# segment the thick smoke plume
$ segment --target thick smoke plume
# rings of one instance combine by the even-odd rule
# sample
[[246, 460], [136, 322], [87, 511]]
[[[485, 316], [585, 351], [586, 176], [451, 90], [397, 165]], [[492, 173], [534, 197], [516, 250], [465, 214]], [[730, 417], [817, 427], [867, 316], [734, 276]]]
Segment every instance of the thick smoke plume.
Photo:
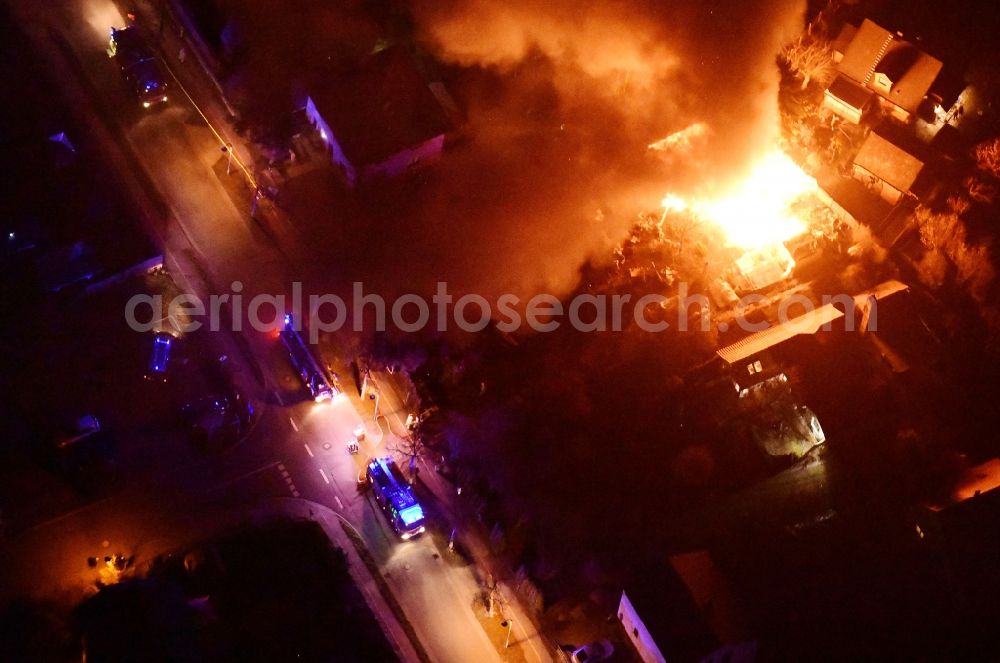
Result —
[[[543, 289], [559, 292], [575, 285], [580, 264], [620, 241], [640, 209], [654, 207], [666, 191], [703, 191], [733, 178], [777, 136], [777, 73], [775, 56], [781, 44], [801, 29], [802, 0], [681, 0], [676, 2], [556, 0], [414, 0], [413, 9], [420, 37], [440, 59], [459, 69], [451, 87], [468, 112], [467, 139], [448, 153], [432, 182], [418, 196], [410, 240], [423, 248], [421, 263], [412, 265], [413, 286], [426, 288], [433, 279], [447, 278], [459, 288], [488, 295], [504, 291], [526, 296]], [[684, 140], [685, 150], [650, 149], [650, 145], [697, 122], [703, 124]]]

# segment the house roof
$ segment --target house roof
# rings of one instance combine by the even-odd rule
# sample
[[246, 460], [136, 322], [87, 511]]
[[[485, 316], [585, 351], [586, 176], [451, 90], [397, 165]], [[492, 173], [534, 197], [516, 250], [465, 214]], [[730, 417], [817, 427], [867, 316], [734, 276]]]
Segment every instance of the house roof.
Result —
[[963, 502], [977, 496], [1000, 488], [1000, 458], [994, 458], [977, 466], [968, 469], [960, 478], [946, 502], [929, 506], [933, 511], [940, 511], [952, 505]]
[[734, 643], [746, 638], [746, 628], [733, 596], [724, 578], [707, 551], [702, 550], [670, 556], [670, 563], [686, 587], [716, 637], [723, 643]]
[[729, 364], [734, 364], [778, 345], [800, 334], [814, 334], [826, 325], [844, 316], [843, 312], [838, 309], [832, 304], [828, 303], [803, 315], [755, 333], [717, 351], [718, 355]]
[[854, 300], [859, 307], [867, 304], [870, 297], [874, 297], [877, 302], [885, 299], [900, 292], [904, 292], [909, 290], [909, 286], [895, 279], [891, 279], [878, 285], [855, 296]]
[[860, 111], [874, 95], [874, 92], [847, 77], [839, 73], [829, 87], [828, 92], [851, 107]]
[[916, 111], [940, 72], [943, 65], [941, 61], [921, 51], [909, 43], [895, 40], [875, 69], [888, 75], [893, 84], [889, 94], [879, 94], [896, 105], [912, 113]]
[[645, 566], [635, 574], [634, 581], [626, 586], [623, 592], [666, 660], [699, 660], [718, 646], [719, 642], [705, 621], [689, 590], [671, 565], [662, 563]]
[[865, 18], [844, 53], [844, 57], [838, 67], [839, 71], [856, 81], [864, 84], [884, 53], [884, 51], [894, 38], [893, 34], [870, 20]]
[[866, 139], [854, 160], [854, 164], [863, 168], [876, 177], [886, 182], [896, 189], [903, 192], [909, 192], [913, 184], [923, 167], [923, 162], [919, 159], [873, 131]]
[[821, 199], [830, 206], [842, 209], [856, 221], [871, 226], [876, 229], [880, 228], [883, 221], [893, 208], [889, 203], [878, 197], [873, 197], [865, 186], [856, 180], [837, 176], [821, 179], [819, 183], [822, 191]]
[[409, 56], [402, 49], [390, 48], [373, 55], [357, 69], [327, 84], [316, 86], [310, 97], [349, 161], [356, 166], [378, 163], [395, 154], [446, 132], [449, 126], [443, 110]]
[[[942, 69], [942, 62], [918, 49], [910, 43], [897, 36], [866, 18], [845, 51], [844, 56], [838, 67], [839, 72], [856, 82], [865, 85], [887, 100], [911, 113], [915, 112]], [[893, 83], [891, 91], [887, 94], [874, 88], [871, 75], [877, 71], [886, 74]]]
[[832, 43], [832, 47], [835, 52], [844, 53], [852, 41], [858, 30], [857, 26], [850, 23], [845, 23], [841, 28]]

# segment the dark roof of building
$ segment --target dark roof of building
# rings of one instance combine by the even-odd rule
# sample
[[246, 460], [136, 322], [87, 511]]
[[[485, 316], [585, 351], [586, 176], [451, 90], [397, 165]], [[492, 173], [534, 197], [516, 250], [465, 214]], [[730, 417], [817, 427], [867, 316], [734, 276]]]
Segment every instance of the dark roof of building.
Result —
[[310, 96], [319, 113], [330, 128], [348, 160], [356, 166], [378, 163], [404, 149], [418, 145], [447, 131], [449, 126], [445, 114], [409, 55], [397, 48], [390, 48], [373, 55], [357, 69], [327, 84], [318, 86]]
[[967, 469], [958, 480], [947, 500], [930, 506], [933, 511], [940, 511], [948, 507], [994, 491], [1000, 494], [1000, 458], [993, 458], [981, 464]]
[[700, 613], [692, 595], [670, 564], [665, 563], [648, 567], [634, 576], [634, 581], [625, 587], [625, 593], [642, 622], [664, 656], [669, 660], [696, 661], [717, 647], [719, 643]]
[[940, 72], [943, 66], [941, 61], [927, 54], [906, 42], [895, 40], [892, 46], [878, 64], [877, 70], [889, 76], [892, 86], [890, 93], [882, 95], [894, 104], [914, 114]]
[[854, 160], [855, 164], [861, 167], [898, 190], [904, 192], [909, 192], [914, 182], [924, 166], [921, 160], [873, 131], [866, 139]]
[[838, 74], [828, 89], [831, 94], [853, 108], [860, 110], [865, 106], [874, 95], [874, 92], [843, 75]]
[[671, 556], [670, 563], [686, 587], [718, 641], [725, 643], [735, 643], [747, 638], [747, 628], [742, 614], [738, 607], [725, 579], [707, 551], [703, 550]]
[[836, 176], [823, 179], [819, 181], [822, 190], [841, 208], [849, 214], [857, 221], [874, 227], [883, 222], [894, 207], [880, 198], [872, 196], [867, 188], [855, 179]]
[[873, 89], [871, 75], [877, 71], [886, 74], [892, 82], [891, 91], [887, 94], [875, 89], [879, 95], [911, 113], [915, 112], [942, 69], [942, 62], [918, 49], [911, 44], [866, 18], [844, 53], [844, 57], [837, 67], [840, 72], [854, 81]]

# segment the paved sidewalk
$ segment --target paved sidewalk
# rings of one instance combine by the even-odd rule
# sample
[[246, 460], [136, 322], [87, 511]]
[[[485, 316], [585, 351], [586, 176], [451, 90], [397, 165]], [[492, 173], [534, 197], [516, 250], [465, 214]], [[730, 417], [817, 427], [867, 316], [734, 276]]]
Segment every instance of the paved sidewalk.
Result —
[[486, 577], [492, 576], [496, 581], [505, 617], [513, 620], [513, 631], [511, 643], [520, 645], [528, 663], [547, 663], [553, 661], [551, 653], [554, 649], [539, 631], [536, 623], [517, 595], [509, 586], [512, 574], [501, 561], [495, 557], [475, 527], [465, 522], [457, 512], [452, 489], [424, 459], [420, 459], [421, 469], [417, 479], [432, 492], [447, 514], [452, 525], [458, 528], [457, 538], [484, 572]]
[[316, 502], [295, 498], [276, 498], [269, 506], [287, 516], [308, 519], [320, 524], [332, 542], [346, 553], [349, 562], [348, 567], [355, 584], [363, 594], [369, 607], [400, 660], [409, 663], [415, 663], [427, 660], [426, 654], [418, 654], [418, 647], [423, 653], [423, 648], [418, 642], [415, 646], [406, 630], [396, 617], [394, 612], [383, 595], [378, 583], [371, 573], [342, 526], [342, 521], [333, 510]]
[[[552, 653], [557, 650], [541, 633], [531, 611], [522, 604], [521, 600], [510, 587], [513, 574], [490, 550], [477, 526], [469, 523], [462, 517], [455, 502], [454, 487], [443, 479], [425, 459], [420, 458], [418, 480], [433, 494], [452, 526], [456, 528], [458, 542], [465, 548], [482, 571], [482, 578], [491, 576], [497, 581], [497, 589], [507, 617], [513, 620], [512, 644], [520, 644], [528, 663], [551, 663], [554, 659]], [[403, 419], [406, 413], [401, 399], [393, 388], [394, 376], [379, 373], [377, 380], [382, 396], [382, 406], [380, 410], [387, 414], [386, 418], [390, 423], [390, 436], [398, 438], [407, 434]]]

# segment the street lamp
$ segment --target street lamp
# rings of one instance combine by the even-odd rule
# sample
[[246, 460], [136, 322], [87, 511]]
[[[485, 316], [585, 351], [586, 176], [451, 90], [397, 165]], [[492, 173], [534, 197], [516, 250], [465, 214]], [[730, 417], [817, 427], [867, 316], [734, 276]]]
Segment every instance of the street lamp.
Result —
[[501, 626], [505, 626], [508, 629], [505, 642], [505, 649], [509, 649], [512, 629], [513, 619], [509, 618], [501, 622]]
[[222, 146], [221, 149], [222, 153], [227, 155], [227, 169], [226, 173], [228, 177], [231, 173], [231, 168], [233, 157], [233, 145], [230, 143]]
[[259, 202], [262, 196], [259, 188], [255, 188], [252, 195], [250, 214], [251, 218], [255, 219]]

